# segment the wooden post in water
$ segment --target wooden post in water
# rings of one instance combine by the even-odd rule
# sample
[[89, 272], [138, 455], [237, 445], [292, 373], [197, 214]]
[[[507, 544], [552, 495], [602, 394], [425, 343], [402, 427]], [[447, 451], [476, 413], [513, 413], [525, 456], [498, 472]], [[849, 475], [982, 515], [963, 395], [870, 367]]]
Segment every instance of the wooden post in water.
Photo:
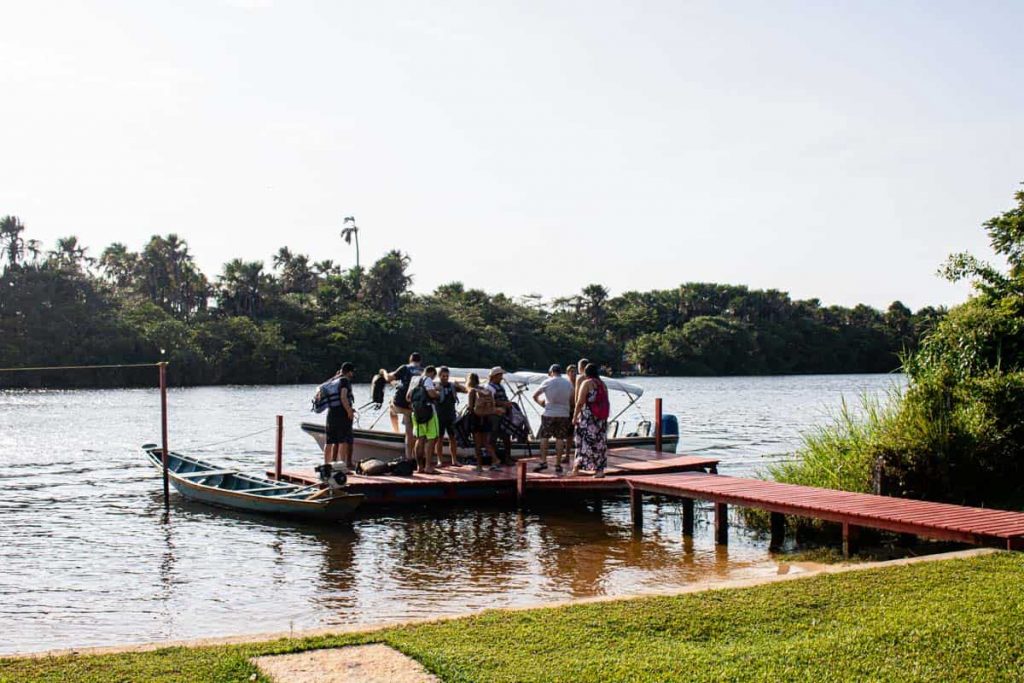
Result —
[[715, 503], [715, 536], [716, 544], [725, 545], [728, 543], [728, 507], [726, 503]]
[[694, 525], [695, 503], [693, 498], [682, 498], [683, 512], [683, 532], [684, 536], [693, 537]]
[[654, 424], [655, 438], [655, 450], [660, 453], [663, 449], [662, 430], [662, 398], [655, 398], [655, 420]]
[[523, 503], [526, 491], [527, 475], [527, 470], [528, 462], [524, 459], [523, 459], [516, 462], [516, 488], [517, 500], [520, 505]]
[[167, 380], [166, 375], [167, 361], [158, 362], [161, 405], [161, 437], [162, 459], [163, 488], [165, 509], [169, 509], [169, 484], [168, 463], [169, 459], [168, 438], [167, 397]]
[[633, 529], [638, 532], [642, 530], [643, 526], [643, 495], [642, 491], [630, 485], [629, 491], [631, 515]]
[[276, 415], [276, 433], [275, 466], [275, 480], [280, 480], [282, 475], [283, 447], [283, 415]]

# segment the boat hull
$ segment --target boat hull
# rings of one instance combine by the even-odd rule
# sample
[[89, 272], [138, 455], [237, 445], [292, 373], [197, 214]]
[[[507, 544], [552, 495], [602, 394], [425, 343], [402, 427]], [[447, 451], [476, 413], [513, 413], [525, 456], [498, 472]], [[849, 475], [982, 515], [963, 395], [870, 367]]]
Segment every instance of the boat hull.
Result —
[[[363, 501], [364, 495], [344, 493], [312, 499], [308, 498], [317, 491], [311, 490], [302, 497], [288, 498], [281, 495], [301, 491], [300, 487], [270, 480], [216, 469], [206, 463], [171, 452], [168, 475], [172, 486], [185, 498], [216, 507], [268, 515], [314, 521], [336, 521], [349, 517]], [[264, 489], [263, 495], [248, 492], [244, 489], [234, 489], [219, 487], [229, 477], [233, 477], [253, 489]], [[162, 470], [161, 450], [154, 447], [144, 447], [151, 465]], [[203, 471], [209, 471], [210, 475], [202, 476]]]
[[[368, 459], [379, 459], [388, 460], [403, 456], [405, 450], [403, 434], [389, 431], [354, 429], [353, 460], [357, 462]], [[655, 451], [656, 445], [654, 436], [646, 437], [621, 437], [608, 439], [608, 448], [633, 448]], [[515, 459], [533, 457], [539, 454], [539, 441], [532, 439], [525, 444], [513, 443], [511, 456]], [[303, 422], [301, 426], [302, 430], [315, 440], [321, 450], [325, 447], [326, 430], [323, 424]], [[672, 453], [676, 451], [679, 439], [678, 435], [664, 435], [662, 441], [662, 451]], [[474, 448], [458, 448], [459, 456], [470, 457], [474, 455]], [[446, 443], [445, 448], [446, 454], [448, 447]]]

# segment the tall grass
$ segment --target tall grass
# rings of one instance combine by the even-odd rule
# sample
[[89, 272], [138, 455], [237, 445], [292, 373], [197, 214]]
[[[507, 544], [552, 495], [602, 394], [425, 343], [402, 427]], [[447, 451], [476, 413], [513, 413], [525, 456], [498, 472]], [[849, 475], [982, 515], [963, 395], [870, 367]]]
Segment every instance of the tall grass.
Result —
[[897, 419], [901, 395], [898, 389], [892, 388], [884, 399], [868, 394], [861, 395], [859, 410], [853, 409], [844, 397], [840, 406], [831, 416], [830, 422], [802, 434], [802, 443], [794, 455], [794, 459], [771, 465], [767, 469], [767, 475], [774, 480], [787, 483], [851, 491], [868, 492], [871, 488], [873, 468], [881, 435], [889, 431], [888, 426]]

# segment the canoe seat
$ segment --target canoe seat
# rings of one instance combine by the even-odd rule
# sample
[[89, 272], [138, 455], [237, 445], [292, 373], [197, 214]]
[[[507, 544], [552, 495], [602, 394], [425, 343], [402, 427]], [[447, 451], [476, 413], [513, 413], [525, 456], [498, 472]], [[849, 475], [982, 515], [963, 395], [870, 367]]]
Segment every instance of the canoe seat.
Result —
[[177, 474], [178, 477], [185, 478], [200, 478], [210, 476], [236, 474], [236, 471], [222, 470], [205, 470], [203, 471], [199, 471], [182, 474]]

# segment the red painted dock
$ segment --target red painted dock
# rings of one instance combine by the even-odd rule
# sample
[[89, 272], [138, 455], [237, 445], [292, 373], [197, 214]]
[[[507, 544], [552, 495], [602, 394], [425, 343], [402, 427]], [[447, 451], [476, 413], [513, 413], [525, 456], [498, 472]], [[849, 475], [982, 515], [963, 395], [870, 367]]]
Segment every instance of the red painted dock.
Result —
[[[713, 458], [659, 453], [647, 450], [629, 448], [611, 450], [605, 478], [597, 478], [584, 474], [574, 477], [554, 473], [553, 456], [549, 458], [549, 470], [538, 473], [531, 471], [536, 460], [520, 460], [517, 466], [506, 466], [496, 471], [476, 472], [474, 467], [469, 465], [439, 468], [436, 474], [416, 474], [406, 477], [385, 475], [375, 476], [349, 475], [347, 490], [366, 495], [364, 505], [414, 503], [438, 500], [479, 500], [507, 498], [517, 496], [518, 468], [527, 467], [525, 488], [529, 490], [627, 491], [627, 478], [671, 473], [716, 471], [718, 460]], [[317, 484], [318, 480], [311, 466], [308, 471], [283, 470], [280, 479], [298, 484]], [[268, 476], [273, 477], [274, 473], [268, 470]]]
[[772, 513], [773, 546], [780, 544], [783, 531], [783, 515], [795, 515], [843, 524], [844, 552], [850, 552], [859, 528], [872, 528], [936, 539], [958, 541], [981, 545], [995, 545], [1013, 550], [1024, 550], [1024, 513], [994, 509], [972, 507], [787, 484], [770, 481], [686, 473], [628, 477], [635, 525], [643, 524], [640, 509], [643, 493], [671, 496], [688, 501], [683, 525], [692, 531], [692, 501], [696, 499], [715, 502], [716, 537], [721, 544], [727, 541], [727, 505], [735, 505], [765, 510]]

